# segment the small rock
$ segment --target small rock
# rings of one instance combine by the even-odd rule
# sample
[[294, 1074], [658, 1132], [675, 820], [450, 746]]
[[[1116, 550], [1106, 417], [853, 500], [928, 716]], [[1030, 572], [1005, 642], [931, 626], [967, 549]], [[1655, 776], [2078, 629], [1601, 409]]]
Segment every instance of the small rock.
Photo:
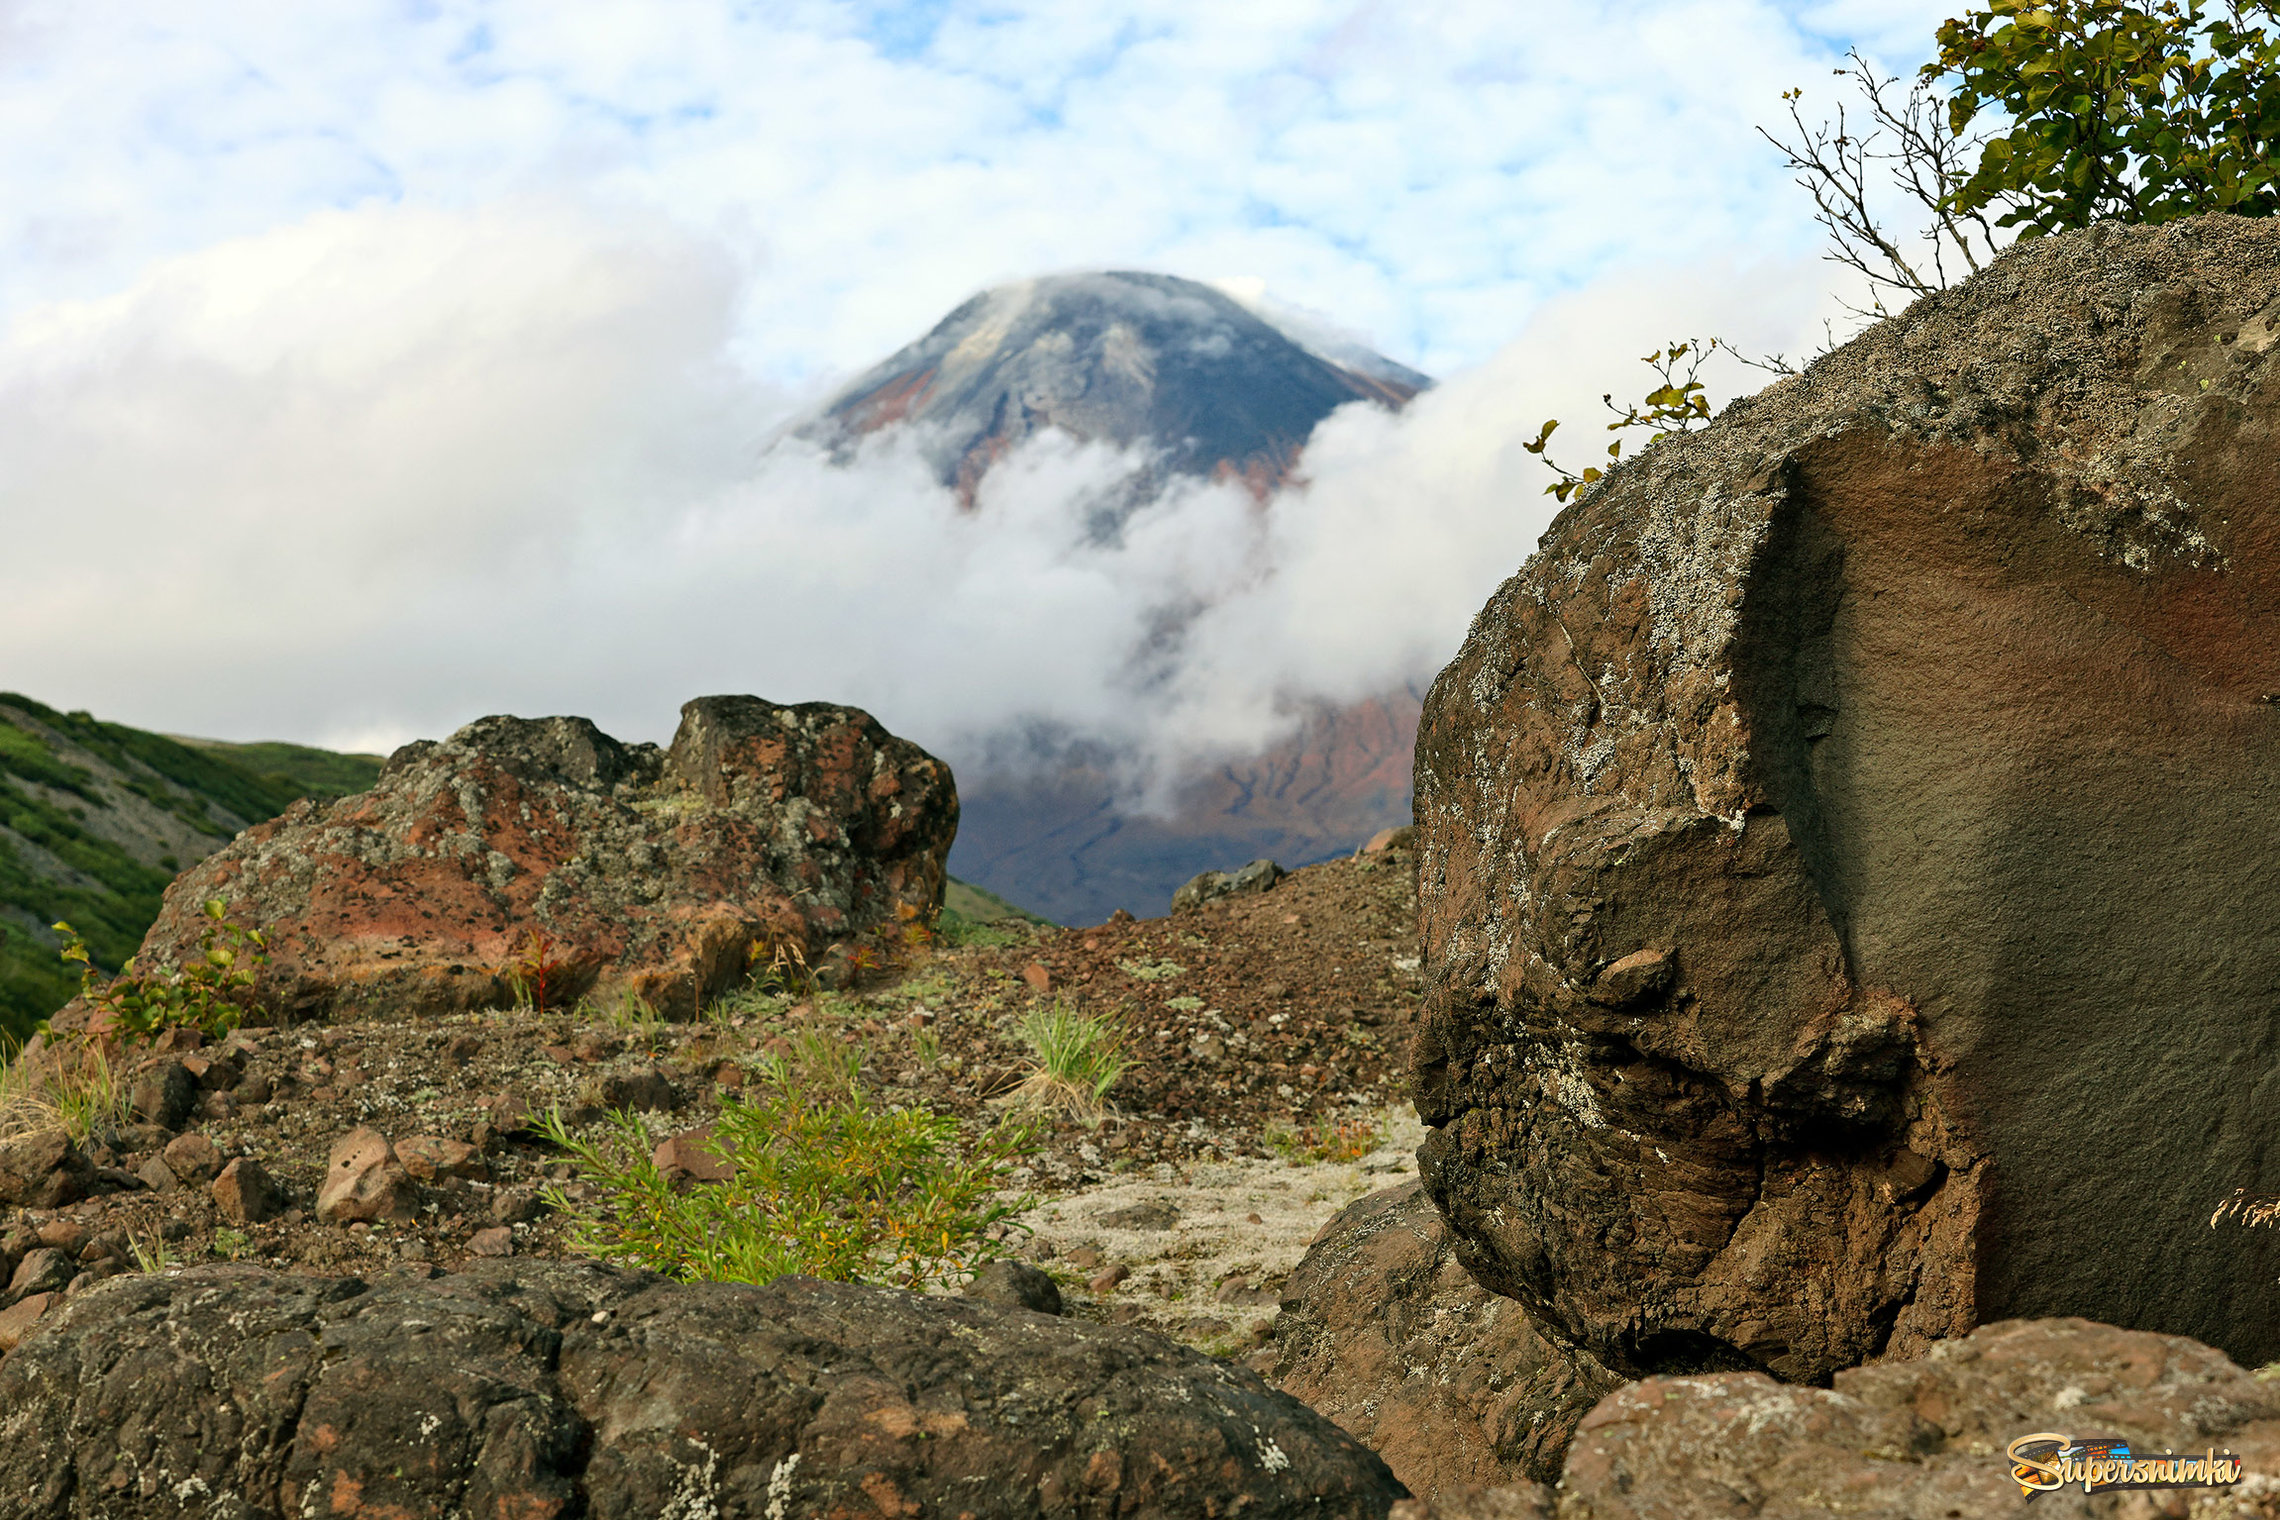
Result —
[[1064, 1308], [1058, 1287], [1049, 1275], [1037, 1267], [1008, 1259], [999, 1259], [986, 1264], [963, 1289], [964, 1296], [995, 1304], [1051, 1315], [1060, 1315]]
[[1278, 864], [1267, 858], [1250, 862], [1234, 872], [1206, 871], [1194, 876], [1174, 893], [1171, 907], [1174, 913], [1192, 911], [1206, 903], [1223, 897], [1259, 893], [1269, 890], [1286, 874]]
[[92, 1233], [86, 1225], [71, 1219], [60, 1218], [49, 1220], [36, 1228], [37, 1245], [54, 1248], [75, 1255], [91, 1237]]
[[153, 1156], [144, 1161], [134, 1174], [138, 1181], [153, 1192], [164, 1193], [173, 1191], [179, 1180], [161, 1157]]
[[247, 1078], [238, 1085], [234, 1092], [240, 1103], [249, 1107], [268, 1102], [275, 1094], [275, 1085], [268, 1076], [258, 1074]]
[[678, 1094], [665, 1074], [656, 1066], [644, 1066], [628, 1072], [614, 1073], [604, 1079], [601, 1090], [602, 1106], [611, 1110], [666, 1111], [676, 1108], [679, 1102]]
[[1088, 1280], [1088, 1290], [1096, 1295], [1106, 1295], [1113, 1292], [1115, 1288], [1130, 1276], [1130, 1268], [1124, 1264], [1118, 1263], [1106, 1267]]
[[185, 1220], [171, 1217], [161, 1221], [158, 1227], [158, 1233], [161, 1239], [170, 1242], [177, 1242], [189, 1238], [194, 1232], [192, 1226]]
[[281, 1212], [285, 1203], [283, 1192], [258, 1161], [251, 1157], [239, 1157], [229, 1163], [211, 1185], [211, 1195], [222, 1214], [234, 1224], [244, 1225], [264, 1222]]
[[162, 1059], [147, 1063], [135, 1072], [132, 1079], [130, 1106], [137, 1119], [173, 1131], [180, 1129], [198, 1101], [199, 1088], [180, 1060]]
[[218, 1175], [223, 1165], [223, 1158], [219, 1150], [209, 1138], [201, 1134], [187, 1132], [169, 1143], [162, 1154], [162, 1160], [178, 1182], [207, 1183]]
[[1202, 1063], [1211, 1064], [1221, 1061], [1225, 1055], [1224, 1043], [1215, 1035], [1205, 1034], [1198, 1037], [1190, 1043], [1189, 1052], [1192, 1059]]
[[714, 1125], [708, 1124], [670, 1137], [658, 1144], [651, 1155], [653, 1163], [669, 1174], [709, 1183], [725, 1181], [734, 1175], [733, 1168], [708, 1148], [714, 1133]]
[[27, 1208], [54, 1209], [87, 1197], [96, 1184], [95, 1167], [88, 1157], [60, 1130], [29, 1135], [0, 1144], [0, 1205], [13, 1204]]
[[544, 1216], [548, 1207], [543, 1197], [534, 1189], [527, 1187], [500, 1188], [493, 1196], [491, 1208], [491, 1219], [502, 1225], [532, 1222]]
[[82, 1266], [91, 1266], [99, 1263], [124, 1261], [129, 1255], [131, 1249], [127, 1232], [114, 1228], [92, 1236], [78, 1253], [78, 1259]]
[[77, 1294], [94, 1283], [101, 1280], [101, 1275], [91, 1271], [81, 1271], [72, 1277], [62, 1291], [62, 1296], [67, 1299]]
[[415, 1187], [405, 1169], [393, 1159], [388, 1141], [378, 1131], [361, 1127], [334, 1144], [328, 1157], [325, 1179], [320, 1188], [316, 1208], [317, 1217], [323, 1224], [380, 1221], [407, 1222], [418, 1216]]
[[1052, 989], [1053, 981], [1049, 969], [1039, 962], [1032, 962], [1022, 971], [1022, 978], [1034, 994], [1041, 996], [1049, 995]]
[[1087, 1246], [1080, 1246], [1067, 1252], [1067, 1259], [1071, 1265], [1082, 1270], [1091, 1270], [1101, 1266], [1105, 1258], [1098, 1249]]
[[1391, 851], [1408, 850], [1414, 846], [1415, 827], [1406, 825], [1383, 829], [1372, 835], [1358, 853], [1365, 855], [1373, 855]]
[[1590, 992], [1593, 1001], [1619, 1007], [1627, 1007], [1642, 1001], [1667, 987], [1672, 979], [1674, 958], [1668, 950], [1644, 949], [1624, 956], [1609, 965], [1598, 977]]
[[441, 1176], [480, 1180], [488, 1179], [488, 1167], [476, 1147], [468, 1143], [434, 1135], [422, 1135], [399, 1141], [394, 1148], [397, 1160], [411, 1176], [422, 1181], [432, 1181]]
[[33, 1328], [55, 1303], [58, 1296], [50, 1291], [26, 1296], [0, 1314], [0, 1356], [4, 1356], [16, 1349], [30, 1333]]
[[142, 1153], [162, 1150], [172, 1137], [172, 1133], [159, 1125], [136, 1122], [121, 1127], [117, 1132], [116, 1143], [118, 1150], [127, 1153]]
[[40, 1247], [26, 1254], [10, 1281], [5, 1296], [10, 1304], [34, 1294], [61, 1291], [69, 1284], [78, 1269], [72, 1253], [52, 1247]]
[[1172, 1229], [1180, 1218], [1178, 1209], [1167, 1201], [1155, 1200], [1115, 1209], [1097, 1216], [1097, 1222], [1104, 1227], [1138, 1231], [1163, 1231]]
[[512, 1230], [505, 1226], [495, 1226], [477, 1232], [468, 1240], [468, 1248], [475, 1256], [501, 1258], [512, 1256], [514, 1248]]

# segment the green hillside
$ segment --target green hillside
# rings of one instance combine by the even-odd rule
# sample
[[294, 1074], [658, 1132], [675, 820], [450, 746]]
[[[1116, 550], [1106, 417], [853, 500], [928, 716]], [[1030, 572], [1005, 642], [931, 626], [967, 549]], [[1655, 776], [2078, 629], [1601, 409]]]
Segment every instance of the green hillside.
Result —
[[0, 1037], [16, 1040], [69, 999], [77, 985], [56, 954], [60, 940], [48, 926], [61, 919], [80, 930], [100, 965], [114, 969], [132, 954], [157, 913], [163, 891], [179, 871], [304, 796], [333, 797], [368, 787], [379, 772], [379, 757], [342, 755], [285, 744], [230, 745], [177, 739], [95, 719], [85, 712], [61, 713], [21, 695], [0, 693]]

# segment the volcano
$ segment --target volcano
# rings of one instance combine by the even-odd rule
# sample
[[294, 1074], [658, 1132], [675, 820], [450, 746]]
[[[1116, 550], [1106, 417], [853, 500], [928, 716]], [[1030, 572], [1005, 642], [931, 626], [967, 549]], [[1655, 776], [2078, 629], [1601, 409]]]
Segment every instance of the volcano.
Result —
[[[993, 464], [1049, 429], [1129, 450], [1146, 461], [1117, 503], [1071, 502], [1102, 533], [1176, 477], [1242, 480], [1264, 511], [1284, 509], [1275, 489], [1292, 479], [1308, 436], [1333, 410], [1359, 401], [1396, 410], [1432, 383], [1426, 375], [1289, 317], [1262, 313], [1209, 285], [1162, 274], [1119, 271], [1048, 276], [998, 287], [966, 300], [927, 334], [853, 381], [797, 433], [848, 463], [868, 438], [904, 433], [967, 512]], [[949, 865], [955, 875], [1065, 924], [1099, 923], [1119, 907], [1154, 915], [1189, 876], [1267, 855], [1292, 868], [1349, 851], [1381, 827], [1408, 822], [1411, 761], [1421, 692], [1406, 687], [1348, 707], [1317, 704], [1285, 744], [1187, 776], [1168, 810], [1133, 811], [1119, 794], [1116, 757], [1076, 744], [1043, 763], [996, 769], [969, 760], [958, 765], [963, 817]]]
[[919, 429], [928, 462], [969, 508], [989, 466], [1029, 438], [1046, 430], [1148, 451], [1163, 474], [1242, 477], [1260, 496], [1287, 479], [1312, 428], [1338, 406], [1361, 400], [1397, 408], [1430, 383], [1427, 377], [1355, 345], [1307, 339], [1205, 284], [1160, 274], [1120, 271], [1042, 277], [993, 288], [960, 305], [928, 333], [850, 384], [802, 434], [847, 458], [864, 437], [892, 427]]

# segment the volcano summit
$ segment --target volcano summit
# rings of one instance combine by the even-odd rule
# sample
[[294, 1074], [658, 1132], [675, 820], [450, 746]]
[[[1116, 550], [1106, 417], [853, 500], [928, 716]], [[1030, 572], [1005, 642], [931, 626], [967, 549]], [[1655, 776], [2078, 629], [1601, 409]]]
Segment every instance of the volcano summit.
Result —
[[1361, 399], [1396, 408], [1431, 383], [1427, 377], [1369, 351], [1277, 325], [1211, 286], [1168, 275], [1118, 271], [1050, 276], [999, 286], [962, 303], [927, 334], [854, 381], [801, 433], [845, 456], [864, 437], [899, 424], [927, 430], [927, 459], [968, 508], [988, 467], [1027, 439], [1055, 427], [1079, 439], [1154, 450], [1161, 472], [1204, 477], [1242, 476], [1259, 495], [1287, 478], [1311, 429], [1335, 408]]

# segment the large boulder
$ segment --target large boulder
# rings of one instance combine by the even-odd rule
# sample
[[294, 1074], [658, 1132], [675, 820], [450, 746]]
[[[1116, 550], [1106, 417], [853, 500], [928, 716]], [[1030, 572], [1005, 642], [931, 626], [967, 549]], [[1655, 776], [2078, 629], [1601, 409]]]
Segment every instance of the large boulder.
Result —
[[114, 1280], [47, 1318], [0, 1366], [0, 1491], [24, 1520], [228, 1515], [253, 1520], [306, 1514], [657, 1517], [775, 1520], [830, 1515], [1382, 1517], [1402, 1493], [1381, 1462], [1337, 1428], [1246, 1372], [1134, 1328], [1092, 1325], [969, 1300], [789, 1277], [768, 1286], [683, 1284], [586, 1263], [496, 1262], [445, 1279], [374, 1286], [228, 1266]]
[[1447, 1227], [1416, 1181], [1368, 1195], [1345, 1208], [1319, 1235], [1285, 1286], [1273, 1333], [1278, 1351], [1271, 1381], [1333, 1420], [1379, 1454], [1411, 1493], [1427, 1500], [1481, 1487], [1557, 1480], [1570, 1438], [1585, 1413], [1623, 1381], [1582, 1351], [1542, 1332], [1518, 1302], [1486, 1292], [1458, 1264]]
[[581, 718], [483, 718], [440, 743], [420, 741], [395, 753], [374, 790], [321, 806], [307, 801], [249, 832], [178, 879], [140, 952], [144, 964], [178, 964], [199, 953], [203, 900], [224, 898], [235, 921], [267, 931], [272, 958], [256, 993], [271, 1010], [296, 1015], [345, 1010], [415, 1015], [500, 1005], [514, 998], [518, 973], [533, 997], [542, 960], [547, 1003], [637, 995], [663, 1012], [684, 1014], [743, 974], [754, 945], [788, 945], [828, 971], [831, 949], [936, 911], [959, 809], [949, 768], [858, 710], [824, 704], [780, 706], [744, 696], [690, 701], [670, 748], [620, 744]]
[[2280, 1356], [2280, 1233], [2209, 1229], [2210, 1210], [2237, 1188], [2280, 1189], [2280, 710], [2280, 223], [2211, 217], [2152, 229], [2107, 226], [2019, 245], [1961, 289], [1930, 297], [1689, 435], [1663, 438], [1559, 516], [1534, 557], [1494, 595], [1429, 698], [1418, 748], [1416, 808], [1427, 1009], [1415, 1052], [1424, 1178], [1476, 1276], [1625, 1373], [1761, 1369], [1802, 1382], [2004, 1317], [2073, 1314], [2202, 1338], [2253, 1364]]

